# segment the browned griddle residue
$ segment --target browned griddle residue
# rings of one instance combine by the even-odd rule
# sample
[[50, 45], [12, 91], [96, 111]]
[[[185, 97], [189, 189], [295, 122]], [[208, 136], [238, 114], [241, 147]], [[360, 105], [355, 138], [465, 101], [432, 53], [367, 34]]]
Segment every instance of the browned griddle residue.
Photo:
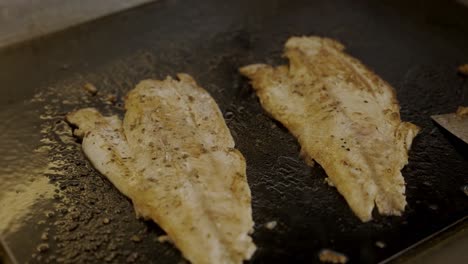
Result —
[[348, 262], [348, 260], [347, 256], [343, 254], [333, 250], [328, 249], [324, 249], [319, 252], [319, 260], [322, 262], [326, 263], [330, 263], [343, 264]]
[[[172, 246], [160, 246], [158, 241], [146, 237], [151, 236], [165, 235], [156, 225], [148, 225], [144, 222], [137, 220], [131, 204], [125, 197], [121, 196], [113, 186], [97, 173], [82, 155], [80, 145], [72, 135], [72, 131], [64, 119], [64, 114], [81, 105], [91, 103], [98, 105], [105, 111], [120, 112], [122, 107], [106, 102], [111, 101], [118, 102], [115, 86], [104, 86], [102, 95], [109, 94], [116, 95], [112, 98], [86, 95], [80, 87], [84, 79], [78, 77], [49, 88], [34, 96], [34, 103], [40, 105], [40, 110], [35, 116], [40, 119], [36, 133], [40, 144], [38, 149], [39, 153], [46, 153], [45, 162], [50, 165], [42, 172], [49, 177], [44, 177], [45, 183], [51, 187], [50, 197], [53, 203], [52, 210], [43, 212], [37, 207], [31, 207], [32, 211], [39, 214], [39, 219], [35, 224], [40, 233], [33, 251], [30, 256], [23, 256], [24, 259], [32, 259], [38, 262], [51, 261], [87, 263], [94, 262], [117, 262], [122, 263], [148, 260], [148, 256], [135, 248], [141, 247], [141, 243], [135, 243], [128, 234], [134, 234], [138, 241], [145, 241], [145, 247], [154, 245], [156, 253], [162, 258], [174, 259], [180, 254], [174, 250], [167, 250]], [[100, 81], [110, 83], [114, 81], [103, 76]], [[24, 193], [18, 201], [28, 202]], [[36, 185], [43, 181], [35, 181], [29, 187]], [[28, 135], [34, 134], [28, 131]]]
[[98, 93], [98, 89], [92, 84], [90, 83], [86, 83], [85, 85], [84, 83], [83, 89], [91, 95], [93, 95], [93, 96], [97, 94]]
[[458, 70], [458, 73], [464, 76], [467, 76], [468, 78], [468, 64], [462, 64], [464, 65], [460, 65], [457, 70]]
[[468, 107], [460, 106], [457, 108], [456, 115], [459, 117], [467, 117], [468, 115]]

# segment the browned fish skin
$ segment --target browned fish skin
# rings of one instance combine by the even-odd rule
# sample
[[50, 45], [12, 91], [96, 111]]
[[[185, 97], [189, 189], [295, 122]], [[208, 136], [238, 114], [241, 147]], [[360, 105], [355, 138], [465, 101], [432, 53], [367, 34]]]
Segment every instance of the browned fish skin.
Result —
[[141, 82], [126, 97], [125, 106], [127, 111], [123, 123], [116, 117], [103, 117], [97, 110], [90, 108], [82, 109], [69, 114], [66, 118], [69, 122], [78, 126], [74, 134], [83, 138], [83, 150], [94, 166], [112, 182], [118, 189], [132, 200], [137, 215], [146, 219], [152, 219], [160, 225], [187, 259], [194, 263], [241, 263], [253, 254], [255, 247], [249, 234], [253, 227], [250, 190], [247, 182], [245, 160], [241, 153], [234, 148], [234, 142], [217, 105], [211, 96], [194, 81], [188, 74], [178, 74], [179, 81], [169, 77], [163, 81], [146, 80]]
[[372, 220], [372, 210], [376, 204], [380, 213], [386, 215], [401, 215], [406, 205], [405, 194], [405, 183], [400, 171], [407, 163], [410, 146], [419, 129], [416, 125], [400, 121], [399, 106], [393, 88], [358, 61], [343, 52], [345, 46], [331, 39], [316, 37], [292, 37], [286, 42], [285, 53], [291, 64], [277, 67], [261, 64], [250, 65], [241, 68], [240, 72], [252, 80], [252, 84], [264, 109], [276, 119], [285, 125], [298, 140], [302, 148], [301, 153], [308, 159], [314, 159], [324, 168], [331, 182], [345, 198], [353, 211], [363, 221]]

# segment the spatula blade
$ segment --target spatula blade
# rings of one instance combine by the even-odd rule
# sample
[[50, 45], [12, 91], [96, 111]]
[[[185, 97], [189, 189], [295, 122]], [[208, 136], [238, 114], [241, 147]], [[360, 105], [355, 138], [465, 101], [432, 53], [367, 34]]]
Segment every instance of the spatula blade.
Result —
[[454, 135], [462, 140], [466, 143], [468, 143], [468, 116], [461, 116], [457, 115], [454, 113], [450, 114], [446, 114], [438, 115], [431, 116], [432, 119], [444, 128], [450, 132]]

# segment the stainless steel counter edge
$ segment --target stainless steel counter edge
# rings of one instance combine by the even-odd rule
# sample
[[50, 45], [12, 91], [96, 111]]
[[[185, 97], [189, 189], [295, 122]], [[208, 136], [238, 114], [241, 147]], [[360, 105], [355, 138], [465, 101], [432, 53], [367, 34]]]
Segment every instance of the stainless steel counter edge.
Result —
[[101, 17], [147, 3], [155, 1], [156, 0], [104, 0], [100, 1], [88, 0], [73, 1], [51, 0], [5, 0], [0, 2], [0, 48], [58, 31]]

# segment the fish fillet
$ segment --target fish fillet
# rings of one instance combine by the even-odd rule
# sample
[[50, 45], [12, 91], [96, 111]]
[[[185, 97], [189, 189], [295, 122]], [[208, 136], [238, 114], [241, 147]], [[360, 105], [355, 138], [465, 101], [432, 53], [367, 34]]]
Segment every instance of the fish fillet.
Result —
[[343, 52], [344, 46], [334, 40], [316, 37], [291, 37], [285, 45], [285, 55], [289, 60], [289, 66], [284, 65], [277, 67], [261, 64], [250, 65], [241, 68], [240, 72], [250, 79], [264, 109], [287, 128], [298, 140], [301, 146], [301, 154], [308, 161], [315, 160], [325, 169], [330, 181], [344, 197], [355, 214], [363, 221], [372, 220], [372, 212], [375, 204], [382, 215], [401, 215], [406, 205], [404, 180], [400, 171], [408, 163], [408, 153], [413, 139], [419, 131], [418, 127], [410, 123], [400, 121], [399, 106], [393, 88], [358, 61]]
[[67, 120], [78, 128], [73, 132], [77, 136], [83, 138], [82, 145], [83, 151], [95, 168], [108, 178], [121, 192], [132, 200], [137, 215], [145, 219], [152, 219], [161, 226], [186, 258], [193, 263], [241, 263], [251, 257], [256, 249], [249, 234], [253, 227], [250, 190], [246, 178], [246, 162], [241, 153], [234, 148], [234, 141], [213, 98], [188, 75], [178, 74], [179, 81], [169, 77], [163, 81], [146, 80], [139, 83], [127, 96], [125, 102], [126, 113], [123, 122], [116, 116], [104, 117], [95, 108], [86, 108], [68, 114]]

